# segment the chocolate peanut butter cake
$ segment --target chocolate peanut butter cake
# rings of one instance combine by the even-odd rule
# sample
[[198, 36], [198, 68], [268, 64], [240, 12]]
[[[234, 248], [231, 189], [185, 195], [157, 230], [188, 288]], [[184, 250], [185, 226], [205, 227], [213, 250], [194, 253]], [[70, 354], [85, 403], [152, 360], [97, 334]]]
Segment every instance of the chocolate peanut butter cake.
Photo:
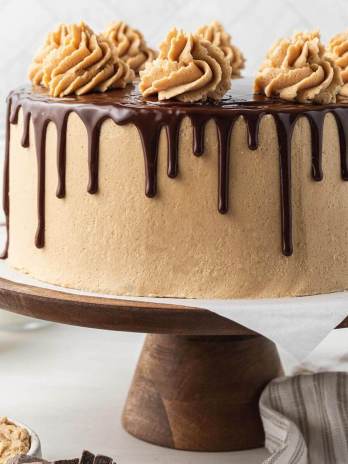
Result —
[[113, 50], [104, 35], [95, 35], [85, 24], [66, 28], [42, 61], [36, 59], [36, 86], [13, 91], [9, 94], [5, 170], [4, 208], [7, 217], [8, 241], [5, 253], [12, 266], [41, 280], [73, 288], [125, 295], [212, 298], [248, 298], [325, 293], [348, 289], [348, 101], [338, 95], [343, 84], [334, 59], [326, 54], [317, 34], [299, 35], [272, 48], [255, 81], [256, 94], [251, 80], [244, 78], [233, 79], [230, 90], [233, 60], [210, 40], [199, 34], [186, 34], [173, 30], [161, 46], [158, 58], [147, 61], [140, 73], [140, 84], [131, 76], [135, 72]]

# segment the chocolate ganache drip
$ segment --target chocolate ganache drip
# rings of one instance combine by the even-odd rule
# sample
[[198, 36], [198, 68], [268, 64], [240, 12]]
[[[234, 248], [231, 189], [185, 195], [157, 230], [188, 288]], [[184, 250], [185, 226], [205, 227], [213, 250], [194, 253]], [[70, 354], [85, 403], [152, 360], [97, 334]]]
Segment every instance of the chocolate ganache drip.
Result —
[[[42, 90], [18, 89], [8, 96], [7, 131], [5, 150], [3, 207], [6, 217], [7, 237], [5, 249], [2, 258], [6, 258], [8, 253], [10, 218], [9, 181], [10, 155], [10, 126], [18, 122], [19, 108], [23, 113], [23, 131], [21, 143], [24, 148], [35, 142], [38, 174], [37, 199], [38, 222], [35, 243], [39, 249], [45, 246], [45, 152], [47, 125], [52, 121], [57, 129], [57, 160], [58, 182], [56, 194], [57, 198], [64, 198], [66, 194], [66, 138], [68, 117], [71, 112], [76, 113], [85, 125], [88, 136], [88, 160], [89, 182], [86, 188], [89, 194], [97, 194], [99, 186], [99, 140], [102, 123], [109, 118], [119, 125], [134, 124], [138, 130], [144, 151], [145, 195], [150, 198], [156, 196], [158, 148], [161, 129], [165, 128], [168, 145], [168, 160], [167, 175], [174, 179], [179, 172], [180, 164], [178, 152], [180, 123], [186, 115], [190, 118], [193, 128], [193, 155], [200, 156], [204, 154], [204, 136], [206, 123], [212, 119], [216, 124], [218, 140], [218, 182], [217, 209], [222, 215], [228, 211], [229, 185], [230, 140], [235, 122], [241, 115], [247, 123], [249, 149], [256, 150], [258, 146], [260, 121], [264, 115], [271, 114], [275, 120], [279, 146], [279, 154], [282, 245], [282, 254], [289, 256], [293, 254], [292, 231], [291, 173], [291, 145], [293, 129], [298, 118], [304, 116], [309, 120], [312, 140], [312, 177], [315, 182], [323, 180], [322, 161], [322, 146], [324, 118], [328, 112], [333, 114], [337, 123], [340, 144], [341, 176], [344, 181], [348, 181], [348, 99], [329, 105], [291, 104], [279, 100], [251, 94], [252, 83], [246, 79], [234, 80], [233, 89], [218, 103], [182, 103], [170, 101], [164, 103], [143, 98], [134, 86], [101, 94], [90, 94], [82, 97], [56, 99], [49, 97]], [[33, 124], [35, 141], [29, 141], [30, 120]]]

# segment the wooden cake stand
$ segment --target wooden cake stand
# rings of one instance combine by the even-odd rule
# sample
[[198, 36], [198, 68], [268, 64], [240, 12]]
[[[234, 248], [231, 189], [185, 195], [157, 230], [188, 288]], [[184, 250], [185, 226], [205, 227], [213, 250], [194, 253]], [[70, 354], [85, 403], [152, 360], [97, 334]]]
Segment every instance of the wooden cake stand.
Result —
[[[129, 433], [140, 439], [159, 445], [177, 449], [204, 451], [228, 451], [254, 448], [263, 446], [264, 436], [258, 409], [258, 400], [263, 389], [270, 380], [282, 374], [282, 368], [276, 347], [271, 341], [234, 322], [206, 310], [165, 304], [154, 304], [100, 297], [78, 295], [15, 282], [0, 278], [0, 307], [19, 314], [55, 322], [100, 329], [148, 333], [135, 373], [123, 414], [123, 425]], [[338, 327], [348, 327], [348, 319]]]

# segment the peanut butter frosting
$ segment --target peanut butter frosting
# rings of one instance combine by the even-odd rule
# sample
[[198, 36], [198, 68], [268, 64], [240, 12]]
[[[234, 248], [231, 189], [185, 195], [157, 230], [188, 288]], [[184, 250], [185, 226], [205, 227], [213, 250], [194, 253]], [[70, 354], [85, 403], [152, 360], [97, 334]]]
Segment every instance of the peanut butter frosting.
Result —
[[325, 48], [321, 42], [319, 32], [315, 31], [310, 33], [297, 33], [290, 39], [281, 39], [270, 49], [255, 79], [254, 88], [255, 93], [264, 93], [267, 97], [278, 96], [285, 100], [307, 103], [312, 102], [322, 104], [334, 102], [343, 84], [340, 69], [326, 53]]
[[138, 74], [140, 70], [144, 68], [146, 62], [153, 61], [156, 57], [156, 52], [147, 46], [143, 36], [139, 31], [130, 27], [129, 25], [122, 21], [118, 21], [109, 25], [109, 26], [102, 35], [110, 43], [114, 53], [127, 63], [131, 69], [132, 69]]
[[140, 72], [141, 81], [139, 87], [144, 96], [158, 95], [159, 100], [175, 99], [186, 102], [204, 101], [208, 98], [219, 100], [231, 86], [232, 67], [219, 48], [197, 35], [189, 34], [173, 29], [168, 35], [160, 47], [160, 53], [158, 59], [146, 64], [145, 70]]
[[[130, 68], [127, 63], [115, 55], [109, 42], [102, 37], [95, 34], [84, 22], [65, 26], [67, 32], [60, 45], [54, 48], [44, 57], [42, 65], [42, 75], [40, 79], [40, 84], [47, 88], [51, 96], [58, 97], [63, 97], [71, 94], [82, 95], [89, 92], [96, 91], [104, 92], [112, 88], [123, 88], [134, 79], [134, 73]], [[38, 73], [34, 74], [28, 73], [34, 84], [38, 84]]]
[[340, 90], [340, 95], [347, 97], [348, 95], [348, 31], [338, 34], [331, 39], [328, 46], [328, 50], [336, 64], [341, 70], [341, 74], [343, 82], [343, 86]]
[[37, 54], [34, 58], [33, 62], [29, 69], [29, 78], [33, 83], [35, 85], [40, 85], [42, 80], [43, 74], [43, 64], [47, 56], [54, 50], [60, 47], [63, 43], [65, 38], [68, 34], [68, 27], [63, 24], [58, 26], [57, 30], [49, 33], [46, 39], [44, 46]]
[[232, 42], [231, 36], [227, 33], [222, 24], [217, 21], [213, 21], [210, 25], [205, 25], [201, 27], [197, 30], [197, 34], [214, 45], [220, 48], [230, 63], [232, 67], [232, 76], [236, 77], [240, 76], [242, 70], [245, 66], [245, 60], [244, 56], [238, 47], [235, 46]]
[[12, 423], [6, 418], [0, 418], [0, 464], [5, 464], [9, 458], [19, 454], [25, 454], [29, 451], [30, 447], [30, 436], [27, 430]]

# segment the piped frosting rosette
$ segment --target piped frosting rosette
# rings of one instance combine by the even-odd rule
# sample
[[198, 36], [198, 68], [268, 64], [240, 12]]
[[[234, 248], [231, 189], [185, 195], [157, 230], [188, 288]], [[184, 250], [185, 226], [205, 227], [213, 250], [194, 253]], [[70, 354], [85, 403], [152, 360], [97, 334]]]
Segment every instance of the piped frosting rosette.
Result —
[[134, 79], [134, 73], [124, 61], [114, 54], [108, 41], [97, 35], [84, 23], [66, 26], [65, 35], [60, 38], [61, 44], [55, 47], [45, 55], [41, 65], [41, 77], [38, 83], [38, 69], [35, 75], [30, 70], [29, 75], [35, 85], [39, 83], [48, 89], [51, 96], [58, 97], [63, 97], [71, 94], [82, 95], [89, 92], [96, 91], [104, 92], [109, 89], [116, 88], [123, 88]]
[[297, 101], [305, 103], [311, 102], [325, 104], [337, 101], [336, 97], [342, 86], [342, 81], [340, 69], [326, 53], [318, 32], [296, 34], [290, 39], [281, 39], [271, 48], [255, 79], [254, 88], [255, 93], [264, 93], [267, 97], [276, 96], [289, 101]]
[[238, 47], [235, 46], [232, 42], [231, 36], [227, 33], [222, 24], [217, 21], [213, 21], [211, 24], [200, 27], [197, 31], [197, 34], [214, 45], [221, 49], [227, 59], [232, 67], [232, 76], [236, 77], [240, 76], [242, 70], [245, 66], [245, 60], [244, 56]]
[[146, 62], [153, 61], [156, 57], [156, 52], [147, 46], [143, 36], [138, 30], [132, 28], [123, 21], [118, 21], [109, 25], [109, 26], [102, 35], [111, 45], [115, 54], [127, 63], [131, 69], [132, 69], [137, 73], [144, 68]]
[[33, 83], [35, 85], [40, 85], [42, 81], [43, 73], [43, 64], [46, 58], [52, 51], [57, 49], [63, 44], [64, 40], [68, 34], [68, 26], [62, 24], [54, 31], [49, 33], [46, 39], [45, 43], [43, 47], [37, 54], [34, 58], [33, 62], [29, 69], [29, 78]]
[[197, 35], [189, 34], [173, 29], [168, 35], [160, 47], [160, 53], [158, 58], [152, 62], [146, 64], [144, 71], [140, 72], [141, 81], [139, 86], [140, 90], [145, 97], [157, 95], [159, 100], [175, 99], [185, 102], [193, 102], [210, 98], [216, 100], [220, 99], [231, 86], [231, 77], [232, 69], [229, 62], [219, 48]]
[[341, 69], [341, 74], [343, 82], [343, 86], [340, 90], [340, 95], [348, 97], [348, 31], [338, 34], [331, 39], [328, 46], [328, 51], [338, 67]]

